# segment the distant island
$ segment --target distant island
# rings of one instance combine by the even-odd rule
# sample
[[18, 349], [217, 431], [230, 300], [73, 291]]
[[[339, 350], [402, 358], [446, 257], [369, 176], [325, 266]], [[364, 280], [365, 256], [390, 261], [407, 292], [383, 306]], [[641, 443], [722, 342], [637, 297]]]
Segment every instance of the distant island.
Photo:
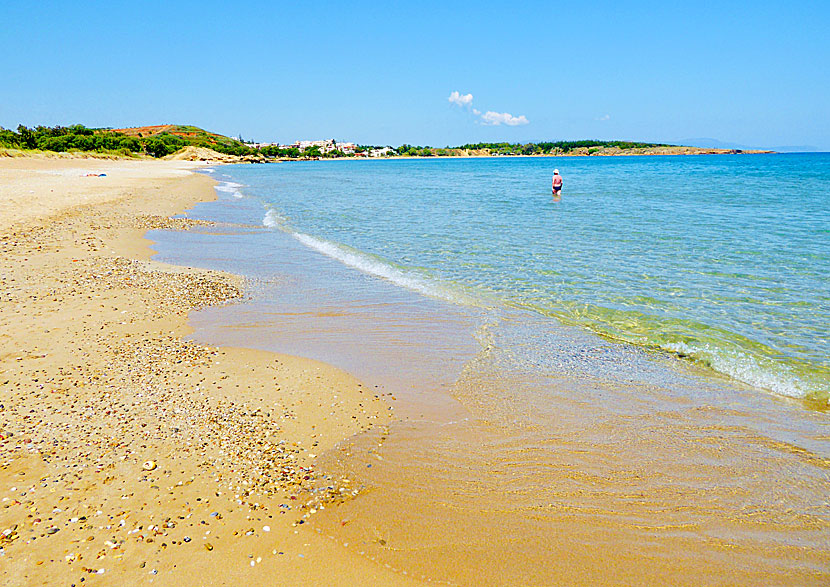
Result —
[[708, 148], [641, 142], [588, 140], [517, 143], [478, 143], [442, 148], [405, 144], [395, 147], [388, 145], [360, 145], [332, 140], [301, 141], [288, 145], [272, 143], [257, 143], [229, 137], [187, 125], [162, 125], [127, 128], [90, 128], [78, 124], [69, 126], [37, 126], [31, 128], [21, 125], [15, 130], [0, 128], [0, 155], [39, 151], [44, 152], [94, 154], [129, 157], [169, 158], [234, 162], [258, 162], [347, 158], [458, 157], [527, 156], [598, 156], [769, 153], [774, 151]]

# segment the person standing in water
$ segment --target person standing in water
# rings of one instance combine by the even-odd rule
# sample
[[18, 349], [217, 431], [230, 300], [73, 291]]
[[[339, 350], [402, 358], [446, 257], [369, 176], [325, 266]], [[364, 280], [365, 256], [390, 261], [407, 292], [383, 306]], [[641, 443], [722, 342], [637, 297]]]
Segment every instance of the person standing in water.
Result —
[[554, 172], [552, 184], [552, 192], [553, 196], [559, 196], [562, 188], [563, 182], [562, 178], [559, 174], [559, 170], [555, 168]]

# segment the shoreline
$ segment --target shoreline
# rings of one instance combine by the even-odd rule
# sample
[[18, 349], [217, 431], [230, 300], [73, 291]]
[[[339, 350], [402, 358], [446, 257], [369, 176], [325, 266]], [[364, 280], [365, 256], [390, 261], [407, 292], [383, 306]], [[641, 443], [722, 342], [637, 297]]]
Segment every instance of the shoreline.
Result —
[[365, 157], [299, 158], [286, 158], [264, 159], [258, 163], [277, 163], [311, 161], [345, 161], [364, 160], [368, 161], [387, 160], [433, 160], [456, 159], [501, 159], [524, 158], [595, 157], [639, 157], [672, 156], [723, 155], [748, 155], [771, 154], [783, 154], [775, 151], [755, 150], [709, 149], [688, 147], [689, 151], [667, 152], [651, 152], [639, 153], [635, 152], [595, 153], [591, 154], [582, 152], [576, 153], [519, 155], [476, 155], [472, 154], [464, 155], [403, 156]]
[[[341, 537], [353, 550], [417, 577], [459, 584], [513, 584], [602, 583], [611, 567], [618, 583], [769, 582], [818, 583], [828, 560], [825, 542], [816, 537], [827, 528], [826, 517], [816, 511], [822, 486], [809, 480], [824, 473], [826, 421], [819, 415], [686, 361], [555, 325], [549, 318], [524, 309], [493, 312], [476, 325], [457, 322], [452, 308], [440, 308], [418, 292], [366, 276], [379, 273], [324, 253], [295, 234], [333, 235], [333, 228], [356, 229], [350, 219], [287, 231], [263, 229], [258, 222], [269, 200], [290, 220], [319, 205], [321, 214], [334, 210], [313, 195], [333, 193], [333, 185], [371, 185], [380, 199], [388, 190], [380, 168], [356, 168], [326, 179], [299, 169], [218, 168], [216, 175], [238, 187], [243, 199], [228, 195], [193, 212], [200, 219], [239, 223], [253, 228], [221, 234], [160, 237], [160, 252], [172, 261], [240, 271], [255, 280], [278, 276], [240, 305], [196, 314], [197, 336], [238, 346], [253, 338], [259, 347], [321, 358], [397, 394], [401, 412], [414, 416], [394, 423], [384, 438], [361, 437], [342, 464], [344, 474], [373, 490], [313, 517], [313, 528]], [[398, 210], [407, 209], [407, 217], [420, 213], [411, 191], [388, 208], [359, 200], [359, 206], [384, 217], [383, 230], [396, 235]], [[446, 394], [467, 412], [442, 419], [420, 411], [425, 400]], [[263, 179], [264, 173], [293, 190], [271, 197], [274, 180]], [[815, 526], [790, 526], [791, 511]], [[458, 340], [475, 338], [471, 356]], [[375, 242], [397, 241], [381, 232]], [[379, 458], [374, 440], [385, 440]], [[791, 488], [781, 501], [778, 487]], [[427, 347], [442, 349], [433, 357]], [[447, 358], [458, 359], [458, 371]]]
[[[607, 148], [600, 152], [589, 152], [589, 148], [580, 148], [568, 153], [513, 154], [509, 155], [487, 154], [472, 154], [417, 156], [351, 157], [286, 158], [280, 157], [271, 158], [249, 155], [243, 156], [225, 155], [208, 149], [189, 147], [157, 160], [163, 161], [174, 161], [210, 165], [283, 163], [289, 162], [340, 160], [346, 161], [355, 160], [459, 159], [546, 158], [571, 157], [630, 157], [655, 156], [728, 155], [783, 154], [775, 151], [752, 149], [747, 150], [688, 147], [672, 147], [628, 149]], [[156, 160], [150, 157], [127, 157], [110, 153], [78, 152], [24, 151], [0, 148], [0, 161], [9, 158], [15, 159], [46, 160], [151, 161]]]
[[76, 583], [94, 584], [133, 583], [179, 584], [191, 573], [209, 585], [240, 581], [302, 583], [374, 581], [389, 584], [411, 584], [409, 579], [343, 550], [333, 541], [300, 527], [315, 510], [352, 492], [347, 480], [328, 478], [315, 471], [315, 459], [355, 435], [390, 423], [390, 406], [346, 373], [320, 362], [261, 351], [206, 346], [186, 341], [189, 310], [232, 301], [243, 294], [240, 278], [215, 271], [170, 266], [149, 260], [153, 253], [144, 233], [150, 229], [189, 230], [201, 223], [169, 216], [216, 197], [213, 179], [193, 172], [193, 163], [66, 158], [0, 158], [0, 246], [4, 254], [0, 266], [4, 303], [0, 309], [0, 519], [0, 584]]

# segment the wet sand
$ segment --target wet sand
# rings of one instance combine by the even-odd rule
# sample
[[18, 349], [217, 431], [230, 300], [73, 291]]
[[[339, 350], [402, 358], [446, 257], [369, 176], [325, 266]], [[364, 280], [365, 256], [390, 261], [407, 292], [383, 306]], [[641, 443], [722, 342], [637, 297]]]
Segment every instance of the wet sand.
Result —
[[409, 584], [408, 578], [349, 552], [305, 524], [314, 513], [352, 494], [351, 479], [327, 476], [317, 470], [318, 455], [337, 450], [343, 440], [366, 430], [382, 431], [391, 419], [390, 403], [347, 374], [323, 363], [262, 351], [211, 347], [186, 341], [188, 312], [196, 308], [230, 302], [243, 295], [242, 280], [229, 274], [164, 265], [150, 260], [149, 242], [141, 236], [150, 228], [189, 229], [195, 222], [170, 216], [215, 196], [210, 178], [189, 172], [199, 164], [179, 162], [36, 159], [0, 159], [0, 519], [0, 584], [13, 585], [208, 584]]

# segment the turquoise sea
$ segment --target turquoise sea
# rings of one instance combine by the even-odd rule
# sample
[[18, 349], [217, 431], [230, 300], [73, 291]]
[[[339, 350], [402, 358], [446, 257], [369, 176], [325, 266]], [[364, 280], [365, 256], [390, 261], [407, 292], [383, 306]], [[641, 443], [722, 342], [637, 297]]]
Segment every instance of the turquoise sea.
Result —
[[[560, 158], [504, 158], [307, 162], [262, 166], [221, 167], [225, 189], [260, 201], [264, 226], [293, 234], [300, 242], [353, 268], [425, 294], [471, 305], [523, 308], [554, 320], [583, 327], [612, 339], [675, 352], [773, 394], [826, 401], [830, 387], [830, 154], [784, 154], [770, 155]], [[559, 167], [566, 183], [560, 203], [552, 200], [549, 188], [553, 167]]]

